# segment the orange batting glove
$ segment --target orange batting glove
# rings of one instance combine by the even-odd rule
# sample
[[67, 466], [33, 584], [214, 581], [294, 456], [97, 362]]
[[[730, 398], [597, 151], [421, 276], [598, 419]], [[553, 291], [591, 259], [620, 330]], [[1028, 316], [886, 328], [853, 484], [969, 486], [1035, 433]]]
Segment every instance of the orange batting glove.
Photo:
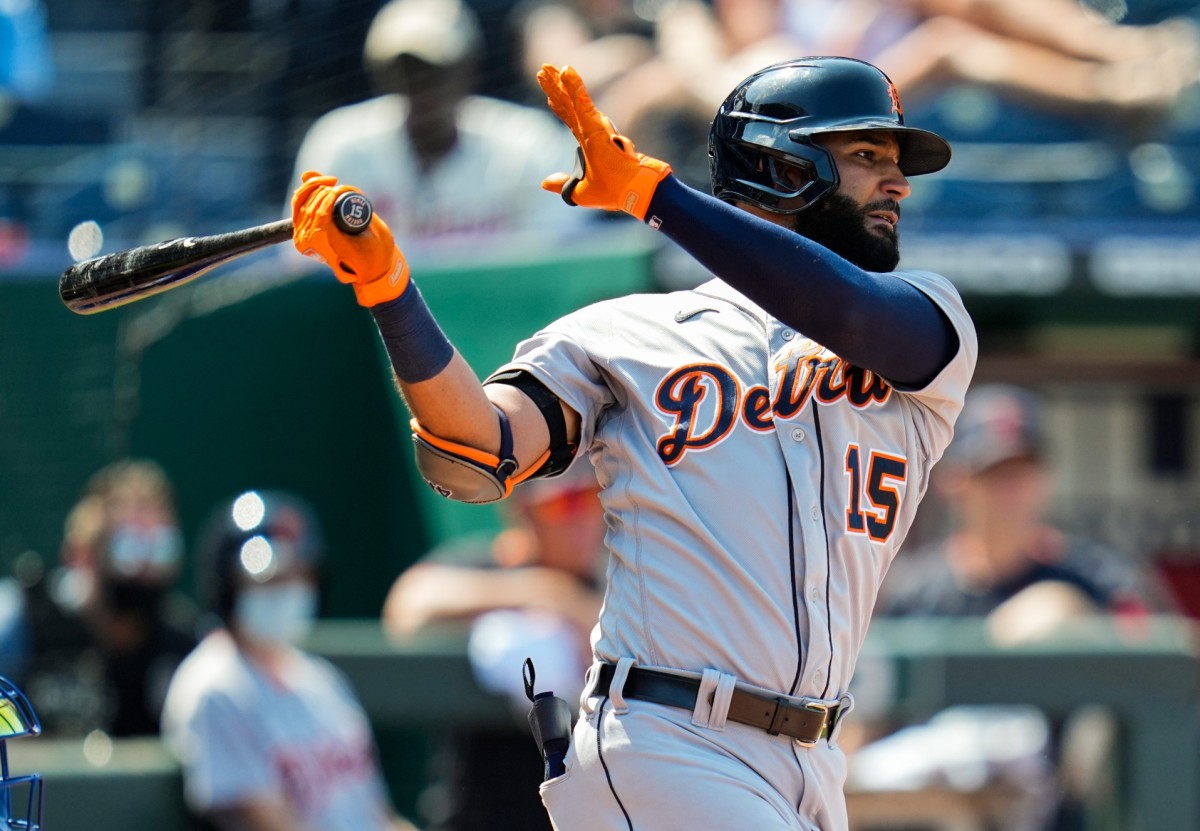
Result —
[[338, 197], [347, 192], [359, 192], [356, 188], [346, 185], [338, 185], [335, 177], [308, 171], [303, 174], [302, 183], [292, 197], [293, 243], [301, 254], [317, 259], [329, 266], [339, 281], [353, 285], [358, 304], [368, 308], [399, 297], [410, 283], [409, 268], [386, 223], [376, 214], [365, 231], [355, 235], [345, 233], [334, 223], [333, 206]]
[[550, 108], [572, 132], [579, 143], [576, 166], [572, 174], [559, 173], [546, 178], [541, 185], [544, 189], [561, 194], [569, 204], [608, 210], [621, 210], [643, 221], [656, 186], [672, 171], [668, 164], [636, 152], [632, 140], [618, 132], [610, 120], [596, 109], [580, 76], [570, 65], [560, 69], [545, 63], [536, 77], [546, 95]]

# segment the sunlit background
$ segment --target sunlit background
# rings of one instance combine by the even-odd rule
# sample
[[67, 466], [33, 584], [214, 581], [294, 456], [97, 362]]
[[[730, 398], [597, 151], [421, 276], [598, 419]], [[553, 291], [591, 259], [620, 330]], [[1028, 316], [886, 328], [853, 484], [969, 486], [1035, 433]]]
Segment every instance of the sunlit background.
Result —
[[[299, 145], [317, 116], [378, 93], [363, 62], [363, 43], [377, 3], [364, 1], [121, 2], [13, 0], [2, 33], [4, 98], [0, 119], [0, 424], [0, 563], [31, 549], [53, 557], [65, 509], [87, 473], [125, 452], [164, 450], [191, 524], [218, 494], [188, 486], [198, 477], [234, 490], [263, 467], [251, 448], [287, 432], [294, 467], [305, 469], [346, 418], [317, 386], [320, 366], [345, 346], [346, 325], [308, 327], [262, 290], [307, 269], [280, 249], [169, 295], [92, 318], [76, 318], [56, 303], [55, 279], [75, 259], [175, 237], [228, 231], [283, 217]], [[1050, 398], [1060, 515], [1147, 557], [1192, 558], [1200, 533], [1190, 519], [1200, 482], [1196, 467], [1197, 296], [1200, 291], [1200, 87], [1189, 83], [1127, 106], [1036, 101], [999, 85], [945, 78], [903, 92], [909, 121], [942, 132], [954, 143], [955, 159], [946, 171], [919, 179], [905, 208], [903, 264], [945, 273], [962, 289], [982, 334], [979, 380], [1011, 380], [1043, 388]], [[637, 64], [658, 46], [702, 62], [706, 42], [693, 27], [662, 25], [684, 2], [581, 3], [596, 32], [617, 33], [636, 43], [607, 63], [575, 54], [529, 22], [560, 4], [474, 0], [481, 29], [476, 91], [543, 110], [528, 70], [540, 57], [521, 51], [540, 32], [548, 60], [577, 62], [602, 80], [614, 65], [642, 73], [638, 88], [672, 76]], [[492, 267], [607, 250], [615, 229], [622, 258], [645, 259], [645, 286], [692, 285], [701, 278], [648, 232], [594, 216], [577, 234], [419, 233], [401, 241], [419, 264], [473, 261]], [[701, 188], [707, 177], [703, 107], [675, 88], [649, 111], [632, 96], [609, 95], [641, 150], [670, 159], [682, 176]], [[787, 48], [821, 50], [827, 45], [805, 29], [813, 3], [720, 0], [716, 11], [738, 20], [767, 18], [792, 39]], [[1098, 5], [1100, 11], [1132, 28], [1187, 17], [1189, 2], [1144, 1]], [[497, 283], [494, 296], [515, 336], [482, 357], [489, 363], [543, 319], [512, 287]], [[213, 448], [197, 448], [186, 459], [179, 448], [199, 441], [242, 442], [236, 470], [193, 471]], [[261, 391], [283, 371], [309, 378], [309, 387]], [[570, 166], [569, 151], [556, 144], [544, 153], [544, 173]], [[318, 433], [296, 434], [297, 408], [320, 425]], [[551, 218], [572, 213], [540, 192]], [[369, 594], [346, 611], [369, 614], [376, 596]], [[469, 187], [452, 195], [465, 208], [479, 199]], [[227, 391], [239, 372], [255, 394]], [[275, 365], [299, 349], [304, 367]], [[732, 59], [716, 80], [736, 77], [740, 65]], [[248, 346], [253, 332], [279, 357]], [[328, 422], [313, 412], [312, 397], [330, 411]], [[441, 312], [451, 317], [472, 314], [458, 304]], [[718, 101], [726, 86], [705, 92]]]
[[[19, 577], [54, 567], [67, 510], [91, 471], [129, 454], [157, 458], [175, 482], [188, 543], [213, 503], [249, 487], [282, 487], [302, 493], [322, 511], [336, 565], [323, 612], [330, 617], [376, 617], [389, 581], [431, 544], [458, 532], [492, 526], [496, 514], [445, 506], [419, 487], [410, 463], [405, 412], [392, 393], [374, 331], [347, 291], [282, 248], [257, 254], [174, 292], [89, 318], [72, 315], [57, 299], [56, 278], [75, 260], [170, 238], [228, 231], [283, 218], [304, 136], [319, 116], [382, 91], [362, 55], [377, 0], [10, 0], [0, 4], [0, 570]], [[1066, 102], [1013, 81], [1028, 67], [944, 22], [929, 30], [894, 4], [753, 0], [470, 0], [480, 26], [474, 92], [545, 112], [530, 72], [541, 60], [576, 63], [640, 150], [667, 159], [688, 183], [706, 186], [706, 115], [744, 72], [781, 55], [831, 52], [852, 41], [834, 25], [848, 4], [859, 10], [860, 52], [890, 73], [925, 79], [902, 91], [907, 121], [945, 134], [956, 152], [949, 169], [916, 180], [902, 220], [904, 266], [945, 273], [960, 288], [980, 331], [979, 381], [1015, 381], [1045, 394], [1058, 521], [1115, 544], [1166, 576], [1184, 608], [1200, 616], [1200, 81], [1193, 3], [1174, 0], [1093, 1], [1095, 15], [1146, 35], [1119, 61], [1087, 56], [1094, 99]], [[396, 196], [356, 180], [390, 217], [434, 202], [450, 212], [397, 235], [434, 310], [481, 375], [506, 358], [517, 339], [577, 305], [615, 293], [694, 286], [704, 277], [655, 235], [624, 218], [575, 215], [550, 194], [536, 193], [550, 218], [509, 232], [493, 218], [454, 230], [446, 216], [478, 214], [504, 172], [500, 167]], [[570, 167], [570, 145], [557, 136], [496, 128], [495, 140], [530, 146], [543, 175]], [[912, 533], [917, 541], [944, 522], [934, 499]], [[901, 53], [937, 63], [925, 77], [899, 59]], [[437, 106], [422, 80], [418, 110]], [[87, 752], [110, 755], [107, 739], [96, 738]], [[1039, 79], [1079, 84], [1066, 70]], [[598, 56], [599, 35], [617, 38]], [[514, 213], [499, 200], [493, 214]]]

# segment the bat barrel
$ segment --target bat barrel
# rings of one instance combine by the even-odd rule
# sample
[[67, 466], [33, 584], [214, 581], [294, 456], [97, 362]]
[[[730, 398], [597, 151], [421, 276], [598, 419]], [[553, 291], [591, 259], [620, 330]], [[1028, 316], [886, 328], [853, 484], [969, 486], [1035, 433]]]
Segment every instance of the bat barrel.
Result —
[[181, 238], [81, 261], [69, 267], [59, 279], [59, 294], [64, 304], [77, 314], [90, 314], [116, 307], [171, 289], [192, 280], [213, 268], [252, 251], [292, 239], [293, 227], [292, 220], [282, 220], [251, 228], [219, 235]]

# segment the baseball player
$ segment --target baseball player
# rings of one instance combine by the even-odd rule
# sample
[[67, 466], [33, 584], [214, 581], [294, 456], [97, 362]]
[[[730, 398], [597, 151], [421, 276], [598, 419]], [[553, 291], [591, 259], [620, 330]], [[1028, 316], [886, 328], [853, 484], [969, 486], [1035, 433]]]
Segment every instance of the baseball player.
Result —
[[164, 739], [181, 762], [186, 802], [191, 810], [217, 831], [416, 831], [390, 805], [366, 715], [346, 679], [330, 663], [297, 647], [315, 619], [323, 545], [318, 520], [301, 498], [281, 491], [249, 491], [219, 505], [203, 531], [199, 560], [203, 564], [210, 610], [223, 623], [204, 638], [171, 679], [162, 721]]
[[976, 361], [978, 340], [952, 284], [936, 274], [897, 270], [900, 205], [910, 192], [908, 176], [936, 171], [948, 163], [951, 151], [942, 137], [905, 125], [897, 90], [876, 67], [850, 59], [821, 56], [772, 65], [743, 80], [721, 105], [709, 134], [713, 196], [691, 189], [672, 176], [669, 163], [642, 155], [595, 107], [575, 70], [544, 65], [538, 78], [551, 107], [580, 143], [575, 173], [550, 176], [542, 185], [573, 205], [627, 213], [665, 234], [715, 275], [695, 290], [608, 300], [570, 314], [518, 345], [514, 359], [480, 383], [431, 318], [387, 227], [378, 221], [357, 238], [339, 234], [329, 214], [346, 185], [310, 172], [292, 201], [298, 250], [323, 259], [375, 317], [414, 422], [417, 465], [431, 487], [466, 503], [501, 499], [526, 477], [554, 475], [585, 451], [596, 467], [608, 528], [607, 596], [592, 638], [594, 656], [564, 773], [542, 784], [542, 799], [559, 830], [737, 828], [836, 831], [848, 827], [837, 728], [852, 704], [846, 693], [881, 580], [912, 522], [932, 466], [947, 445]]

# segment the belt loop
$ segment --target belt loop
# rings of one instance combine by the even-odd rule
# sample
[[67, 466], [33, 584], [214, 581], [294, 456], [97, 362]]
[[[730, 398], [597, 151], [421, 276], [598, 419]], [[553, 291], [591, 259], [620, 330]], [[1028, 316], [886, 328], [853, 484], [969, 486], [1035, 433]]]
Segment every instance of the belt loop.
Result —
[[582, 693], [580, 699], [580, 706], [584, 713], [589, 716], [594, 712], [595, 708], [590, 703], [591, 699], [600, 692], [597, 688], [600, 680], [600, 670], [603, 662], [593, 662], [588, 668], [585, 674], [585, 679]]
[[852, 693], [846, 692], [839, 698], [839, 702], [836, 714], [836, 719], [831, 730], [828, 733], [827, 742], [834, 745], [840, 733], [845, 717], [854, 709], [855, 703]]
[[622, 657], [617, 662], [609, 688], [608, 695], [613, 705], [613, 713], [619, 715], [627, 713], [629, 709], [624, 698], [623, 690], [630, 670], [635, 665], [635, 659], [628, 657]]
[[710, 727], [714, 698], [714, 694], [722, 674], [717, 669], [707, 668], [702, 671], [699, 688], [694, 705], [691, 722], [698, 727]]
[[715, 730], [724, 730], [737, 678], [733, 674], [722, 673], [715, 689], [708, 726]]

